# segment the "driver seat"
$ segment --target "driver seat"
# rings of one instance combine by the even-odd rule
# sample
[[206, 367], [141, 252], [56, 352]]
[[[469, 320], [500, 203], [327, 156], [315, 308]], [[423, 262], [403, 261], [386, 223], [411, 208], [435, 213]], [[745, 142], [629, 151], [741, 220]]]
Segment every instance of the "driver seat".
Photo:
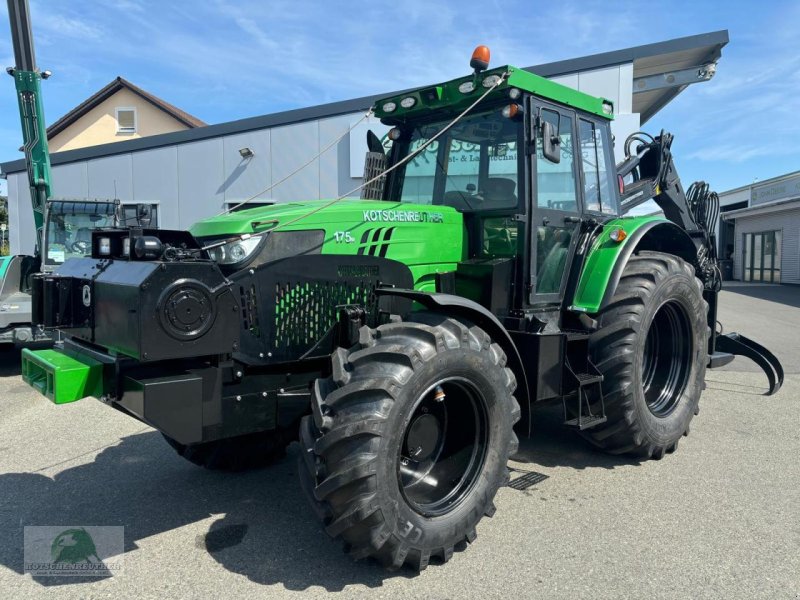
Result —
[[484, 202], [503, 206], [507, 206], [512, 204], [516, 204], [517, 198], [514, 193], [516, 186], [516, 182], [510, 178], [492, 177], [486, 180], [484, 186]]

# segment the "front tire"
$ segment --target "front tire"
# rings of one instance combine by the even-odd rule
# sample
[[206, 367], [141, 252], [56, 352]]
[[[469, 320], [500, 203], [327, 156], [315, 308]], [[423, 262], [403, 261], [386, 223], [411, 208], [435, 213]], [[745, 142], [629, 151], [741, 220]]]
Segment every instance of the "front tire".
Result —
[[361, 329], [360, 342], [350, 350], [340, 349], [333, 357], [333, 376], [316, 382], [312, 402], [313, 416], [304, 417], [300, 432], [300, 480], [329, 535], [344, 540], [346, 548], [356, 558], [374, 557], [391, 569], [407, 564], [418, 571], [426, 568], [432, 556], [446, 562], [455, 550], [476, 539], [476, 526], [483, 516], [494, 514], [493, 497], [508, 480], [507, 459], [518, 448], [512, 427], [521, 414], [513, 395], [516, 383], [502, 350], [481, 328], [435, 314], [417, 313], [408, 321]]
[[594, 362], [604, 376], [603, 387], [607, 420], [604, 424], [580, 433], [589, 441], [611, 453], [628, 453], [644, 458], [660, 458], [676, 449], [681, 436], [688, 435], [690, 421], [697, 412], [708, 359], [707, 304], [702, 297], [702, 285], [689, 264], [670, 254], [643, 251], [632, 257], [626, 265], [612, 301], [598, 316], [599, 328], [590, 339], [590, 351]]

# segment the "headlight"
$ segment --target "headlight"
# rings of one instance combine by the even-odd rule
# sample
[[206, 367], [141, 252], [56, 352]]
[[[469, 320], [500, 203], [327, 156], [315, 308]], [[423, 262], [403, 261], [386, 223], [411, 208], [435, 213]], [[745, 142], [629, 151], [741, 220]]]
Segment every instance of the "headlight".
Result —
[[383, 104], [382, 109], [385, 113], [390, 113], [396, 110], [396, 103], [391, 101]]
[[416, 100], [414, 97], [408, 96], [410, 97], [403, 98], [400, 103], [401, 107], [402, 107], [407, 109], [412, 107], [416, 104]]
[[220, 265], [234, 265], [248, 260], [255, 253], [263, 239], [263, 235], [254, 235], [246, 239], [241, 239], [229, 242], [223, 245], [212, 248], [208, 250], [209, 257]]

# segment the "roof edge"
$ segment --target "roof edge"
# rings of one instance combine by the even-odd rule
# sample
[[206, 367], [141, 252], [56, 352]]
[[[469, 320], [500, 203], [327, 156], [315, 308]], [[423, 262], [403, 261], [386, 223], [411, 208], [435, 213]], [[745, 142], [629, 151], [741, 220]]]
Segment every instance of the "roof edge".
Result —
[[90, 96], [58, 119], [47, 128], [48, 140], [59, 134], [95, 108], [123, 89], [127, 89], [160, 110], [164, 112], [187, 127], [192, 128], [201, 127], [206, 125], [203, 121], [139, 87], [118, 75], [114, 80]]

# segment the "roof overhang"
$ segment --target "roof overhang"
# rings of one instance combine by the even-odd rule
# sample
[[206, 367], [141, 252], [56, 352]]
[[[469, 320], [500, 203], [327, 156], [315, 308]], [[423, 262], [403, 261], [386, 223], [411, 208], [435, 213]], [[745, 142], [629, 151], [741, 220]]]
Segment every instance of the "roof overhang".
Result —
[[640, 123], [644, 124], [689, 85], [711, 79], [715, 70], [713, 66], [721, 56], [722, 48], [730, 41], [727, 29], [671, 40], [532, 67], [528, 70], [545, 77], [554, 77], [625, 64], [633, 63], [633, 112], [641, 115]]
[[743, 217], [758, 216], [760, 215], [797, 209], [800, 208], [800, 198], [791, 198], [777, 201], [752, 207], [749, 207], [722, 213], [723, 220], [728, 221]]
[[[720, 58], [722, 49], [729, 41], [727, 29], [697, 35], [530, 67], [524, 70], [549, 78], [633, 63], [633, 111], [641, 114], [642, 125], [693, 82], [708, 80], [708, 66]], [[260, 116], [187, 130], [61, 152], [51, 155], [51, 163], [55, 165], [218, 137], [232, 134], [319, 119], [367, 110], [380, 99], [401, 94], [407, 89]], [[0, 168], [5, 174], [25, 170], [24, 159], [1, 163]], [[701, 76], [701, 70], [705, 70], [705, 75]]]

